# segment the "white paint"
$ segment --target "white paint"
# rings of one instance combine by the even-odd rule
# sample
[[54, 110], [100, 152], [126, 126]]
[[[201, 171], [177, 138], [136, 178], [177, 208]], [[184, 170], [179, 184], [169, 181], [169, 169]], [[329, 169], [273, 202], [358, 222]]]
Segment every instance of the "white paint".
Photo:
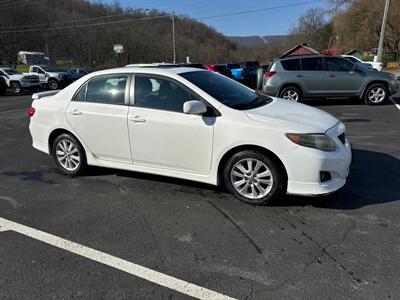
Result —
[[116, 257], [106, 253], [81, 245], [42, 231], [32, 228], [1, 218], [0, 219], [0, 231], [10, 230], [51, 245], [55, 247], [59, 248], [92, 260], [133, 275], [159, 285], [192, 297], [200, 299], [220, 299], [222, 300], [235, 299], [230, 297], [182, 280], [176, 278], [125, 260]]
[[397, 103], [394, 99], [390, 98], [391, 101], [397, 108], [398, 109], [400, 110], [400, 104]]
[[6, 196], [0, 196], [0, 200], [3, 200], [11, 204], [15, 209], [22, 206], [18, 203], [18, 201], [10, 197]]

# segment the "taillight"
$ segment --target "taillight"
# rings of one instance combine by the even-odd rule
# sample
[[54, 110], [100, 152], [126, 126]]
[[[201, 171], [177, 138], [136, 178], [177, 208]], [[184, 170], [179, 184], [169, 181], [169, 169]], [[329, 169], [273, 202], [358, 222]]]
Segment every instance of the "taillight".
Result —
[[35, 108], [31, 107], [28, 109], [28, 113], [29, 117], [33, 117], [33, 116], [35, 113]]
[[265, 80], [266, 81], [271, 78], [271, 77], [277, 73], [276, 71], [269, 71], [267, 72], [266, 72], [264, 76]]

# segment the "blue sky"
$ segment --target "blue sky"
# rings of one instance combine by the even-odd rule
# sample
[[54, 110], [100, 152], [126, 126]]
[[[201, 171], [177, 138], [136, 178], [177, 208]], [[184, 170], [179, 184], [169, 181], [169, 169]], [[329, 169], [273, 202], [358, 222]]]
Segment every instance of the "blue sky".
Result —
[[[118, 0], [122, 6], [126, 6], [140, 8], [155, 8], [169, 12], [173, 11], [178, 14], [184, 14], [202, 21], [212, 26], [222, 33], [229, 36], [236, 35], [242, 36], [251, 35], [279, 35], [287, 33], [292, 24], [295, 24], [301, 14], [313, 7], [326, 7], [325, 1], [317, 1], [313, 3], [303, 4], [291, 7], [268, 10], [236, 16], [209, 18], [204, 17], [214, 16], [250, 10], [264, 9], [273, 8], [278, 6], [291, 5], [304, 2], [309, 2], [312, 0]], [[103, 3], [113, 3], [115, 0], [102, 0]]]

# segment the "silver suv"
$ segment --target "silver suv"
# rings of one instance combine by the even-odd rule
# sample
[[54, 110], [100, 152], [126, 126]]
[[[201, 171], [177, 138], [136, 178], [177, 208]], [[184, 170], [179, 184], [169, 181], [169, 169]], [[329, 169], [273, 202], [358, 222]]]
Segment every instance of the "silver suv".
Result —
[[385, 72], [378, 72], [369, 70], [360, 66], [356, 65], [347, 59], [335, 56], [315, 55], [307, 55], [273, 60], [266, 74], [265, 72], [262, 90], [266, 94], [294, 101], [300, 101], [304, 99], [317, 98], [356, 97], [365, 101], [369, 105], [381, 104], [399, 89], [399, 83], [395, 75]]

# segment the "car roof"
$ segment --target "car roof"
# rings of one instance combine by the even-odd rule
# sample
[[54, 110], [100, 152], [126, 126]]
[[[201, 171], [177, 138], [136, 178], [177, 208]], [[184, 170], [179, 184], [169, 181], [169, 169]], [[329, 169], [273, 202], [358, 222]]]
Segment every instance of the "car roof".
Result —
[[102, 75], [110, 74], [133, 73], [138, 73], [166, 75], [173, 75], [185, 73], [190, 72], [207, 72], [207, 70], [203, 69], [188, 67], [172, 67], [168, 68], [162, 67], [144, 67], [130, 66], [126, 66], [126, 67], [110, 69], [98, 71], [90, 74], [95, 76]]

